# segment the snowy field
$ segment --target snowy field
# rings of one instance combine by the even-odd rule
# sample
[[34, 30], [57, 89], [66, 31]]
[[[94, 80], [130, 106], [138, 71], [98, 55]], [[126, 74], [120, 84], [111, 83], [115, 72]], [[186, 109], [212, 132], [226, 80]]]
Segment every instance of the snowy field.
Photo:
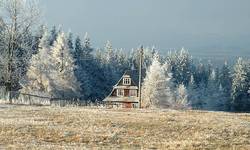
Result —
[[0, 107], [0, 149], [62, 149], [81, 149], [85, 148], [108, 149], [156, 149], [216, 149], [214, 148], [225, 149], [233, 148], [240, 149], [250, 149], [250, 114], [239, 114], [216, 112], [180, 111], [167, 110], [163, 111], [157, 110], [120, 110], [77, 108], [44, 107], [20, 106], [11, 107], [2, 105]]

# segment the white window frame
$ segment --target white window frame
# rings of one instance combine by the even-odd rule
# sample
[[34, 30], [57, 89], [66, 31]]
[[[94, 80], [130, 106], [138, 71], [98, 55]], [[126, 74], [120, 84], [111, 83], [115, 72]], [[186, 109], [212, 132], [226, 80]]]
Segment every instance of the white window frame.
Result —
[[131, 85], [131, 78], [123, 78], [123, 85]]
[[137, 97], [137, 90], [130, 89], [129, 92], [129, 96], [133, 97]]
[[122, 89], [117, 89], [117, 96], [120, 97], [124, 96], [124, 90]]

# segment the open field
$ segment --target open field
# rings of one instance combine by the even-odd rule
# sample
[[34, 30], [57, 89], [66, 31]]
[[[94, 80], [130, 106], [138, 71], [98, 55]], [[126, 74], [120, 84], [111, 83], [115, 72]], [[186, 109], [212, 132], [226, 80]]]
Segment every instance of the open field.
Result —
[[3, 104], [0, 108], [0, 149], [85, 149], [175, 149], [250, 149], [250, 114], [239, 114], [216, 112], [182, 111], [166, 110], [126, 110], [92, 109], [67, 107], [63, 108], [57, 107], [42, 107], [22, 106], [4, 107]]

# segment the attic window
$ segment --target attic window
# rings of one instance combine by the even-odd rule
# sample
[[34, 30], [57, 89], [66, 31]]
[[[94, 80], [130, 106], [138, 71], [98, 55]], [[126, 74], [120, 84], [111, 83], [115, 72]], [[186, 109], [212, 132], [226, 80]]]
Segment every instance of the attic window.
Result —
[[129, 78], [123, 78], [123, 84], [126, 85], [131, 85], [131, 79]]

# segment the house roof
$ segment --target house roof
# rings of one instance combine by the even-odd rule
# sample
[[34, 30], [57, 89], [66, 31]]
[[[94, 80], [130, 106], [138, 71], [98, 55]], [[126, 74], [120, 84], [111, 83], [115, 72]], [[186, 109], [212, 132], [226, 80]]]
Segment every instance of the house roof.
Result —
[[[128, 76], [130, 76], [131, 80], [131, 86], [138, 86], [139, 84], [139, 75], [138, 70], [127, 70], [123, 75], [116, 85], [117, 86], [123, 86], [123, 77]], [[145, 74], [146, 70], [144, 68], [142, 71], [142, 78], [146, 77], [145, 76]]]
[[118, 102], [127, 103], [125, 102], [134, 103], [138, 103], [139, 102], [139, 98], [137, 97], [114, 97], [110, 96], [112, 97], [108, 97], [103, 100], [105, 102]]
[[139, 86], [134, 82], [132, 74], [132, 71], [126, 71], [116, 85], [117, 86], [123, 86], [124, 84], [123, 85], [123, 80], [122, 80], [125, 76], [129, 76], [131, 79], [131, 85], [129, 86]]

